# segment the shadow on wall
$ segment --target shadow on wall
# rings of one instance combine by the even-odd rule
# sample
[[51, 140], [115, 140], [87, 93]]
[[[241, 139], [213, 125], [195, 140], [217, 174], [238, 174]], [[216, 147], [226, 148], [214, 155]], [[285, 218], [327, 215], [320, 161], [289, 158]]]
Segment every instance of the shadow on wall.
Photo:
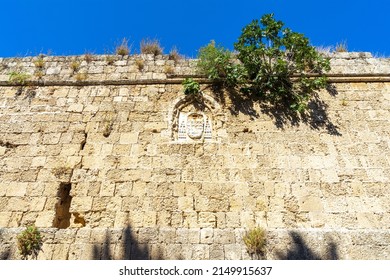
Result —
[[3, 242], [3, 235], [0, 229], [0, 260], [8, 260], [12, 259], [11, 252], [11, 250], [10, 245]]
[[[260, 111], [272, 118], [276, 127], [282, 130], [286, 125], [297, 126], [302, 123], [307, 125], [314, 130], [325, 129], [330, 135], [339, 136], [343, 135], [338, 131], [338, 126], [333, 123], [328, 114], [328, 105], [320, 98], [319, 93], [315, 93], [313, 97], [308, 103], [308, 107], [305, 113], [300, 114], [290, 108], [288, 104], [272, 104], [262, 101], [261, 96], [247, 96], [237, 92], [233, 88], [227, 91], [230, 99], [231, 99], [232, 103], [229, 109], [232, 115], [237, 115], [240, 113], [250, 116], [253, 120], [259, 117], [259, 113], [255, 110], [255, 105], [257, 102], [260, 106]], [[214, 97], [222, 104], [226, 104], [222, 88], [215, 86], [212, 89], [214, 93]], [[329, 83], [325, 90], [334, 98], [338, 93], [336, 87]]]
[[332, 240], [326, 244], [327, 248], [325, 254], [321, 256], [313, 251], [307, 244], [299, 233], [295, 232], [290, 232], [289, 234], [292, 240], [293, 246], [286, 252], [277, 252], [276, 255], [279, 259], [284, 260], [338, 260], [339, 256], [337, 247], [336, 243]]
[[[122, 235], [118, 238], [122, 240], [119, 240], [112, 237], [109, 230], [106, 231], [105, 239], [103, 244], [94, 244], [93, 249], [93, 260], [112, 260], [116, 259], [127, 260], [147, 260], [151, 258], [150, 255], [149, 248], [146, 244], [140, 245], [135, 237], [135, 235], [130, 226], [127, 226], [123, 231]], [[113, 252], [115, 250], [116, 254]]]

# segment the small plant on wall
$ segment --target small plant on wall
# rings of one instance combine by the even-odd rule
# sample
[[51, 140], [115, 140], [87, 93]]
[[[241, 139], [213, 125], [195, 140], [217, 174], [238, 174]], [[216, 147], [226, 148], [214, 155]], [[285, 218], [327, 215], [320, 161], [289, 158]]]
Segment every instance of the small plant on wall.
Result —
[[151, 40], [153, 39], [143, 39], [140, 44], [140, 49], [142, 54], [153, 54], [154, 56], [161, 55], [163, 52], [163, 50], [161, 46], [160, 47], [160, 43], [157, 39]]
[[186, 95], [197, 95], [201, 93], [200, 91], [200, 87], [199, 83], [195, 81], [191, 78], [188, 78], [183, 81], [184, 93]]
[[74, 71], [72, 72], [77, 72], [79, 70], [81, 63], [79, 61], [75, 60], [73, 60], [70, 65], [70, 68]]
[[44, 67], [45, 63], [43, 59], [43, 56], [42, 58], [41, 56], [37, 58], [34, 62], [34, 64], [37, 68], [42, 69]]
[[17, 245], [19, 253], [21, 256], [23, 260], [27, 260], [30, 256], [36, 259], [41, 249], [43, 243], [41, 234], [37, 227], [34, 225], [30, 225], [17, 236]]
[[129, 39], [123, 38], [122, 42], [116, 48], [115, 53], [122, 56], [129, 55], [130, 53], [130, 49], [129, 45], [128, 40]]
[[257, 227], [245, 232], [247, 233], [243, 236], [243, 240], [247, 248], [248, 253], [255, 259], [263, 259], [265, 254], [266, 244], [266, 232], [263, 228]]
[[9, 74], [9, 81], [13, 83], [16, 83], [21, 85], [25, 85], [30, 77], [30, 75], [26, 73], [22, 72], [21, 72], [14, 71]]

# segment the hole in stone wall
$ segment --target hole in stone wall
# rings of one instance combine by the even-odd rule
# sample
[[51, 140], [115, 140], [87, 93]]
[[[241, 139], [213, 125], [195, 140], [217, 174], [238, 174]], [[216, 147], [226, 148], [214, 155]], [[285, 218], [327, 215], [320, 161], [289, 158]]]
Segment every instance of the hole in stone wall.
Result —
[[80, 146], [80, 150], [84, 150], [84, 149], [86, 142], [87, 137], [87, 133], [84, 133], [84, 139], [81, 143]]
[[69, 228], [70, 224], [71, 215], [70, 212], [69, 213], [72, 197], [70, 196], [71, 184], [72, 183], [60, 183], [60, 186], [57, 194], [58, 198], [58, 201], [55, 206], [56, 212], [55, 218], [52, 226], [61, 229]]
[[74, 217], [74, 222], [75, 224], [79, 224], [83, 227], [84, 227], [86, 223], [84, 217], [79, 213], [73, 213]]

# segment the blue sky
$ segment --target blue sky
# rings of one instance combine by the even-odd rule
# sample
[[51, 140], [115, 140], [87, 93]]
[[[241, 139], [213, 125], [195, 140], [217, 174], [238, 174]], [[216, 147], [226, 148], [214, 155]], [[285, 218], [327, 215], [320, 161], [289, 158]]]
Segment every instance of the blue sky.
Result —
[[274, 13], [276, 19], [281, 20], [294, 31], [305, 34], [315, 46], [333, 46], [345, 41], [349, 51], [368, 51], [378, 56], [390, 56], [390, 0], [353, 1], [331, 0], [324, 1], [304, 0], [245, 0], [237, 1], [189, 0], [154, 1], [94, 0], [0, 0], [0, 27], [0, 57], [35, 55], [42, 53], [48, 53], [54, 55], [76, 55], [88, 52], [98, 54], [111, 53], [124, 37], [128, 38], [134, 52], [138, 52], [140, 41], [144, 38], [159, 39], [166, 54], [175, 45], [181, 54], [195, 58], [198, 50], [212, 39], [227, 48], [232, 48], [243, 27], [254, 19], [259, 18], [266, 13]]

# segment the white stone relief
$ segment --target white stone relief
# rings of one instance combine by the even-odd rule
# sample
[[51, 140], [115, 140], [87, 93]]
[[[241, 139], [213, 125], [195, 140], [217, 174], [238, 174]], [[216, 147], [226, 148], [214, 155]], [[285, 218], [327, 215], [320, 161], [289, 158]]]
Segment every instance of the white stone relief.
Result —
[[198, 140], [212, 140], [212, 133], [211, 122], [208, 116], [202, 113], [191, 113], [179, 112], [178, 131], [178, 141], [183, 142], [183, 141]]
[[220, 141], [219, 133], [223, 127], [224, 119], [224, 115], [220, 106], [214, 99], [204, 93], [201, 100], [195, 99], [191, 96], [187, 96], [176, 100], [171, 110], [169, 110], [169, 114], [172, 118], [170, 123], [171, 133], [171, 139], [179, 143], [214, 142]]
[[201, 139], [203, 135], [204, 127], [204, 116], [201, 114], [196, 113], [192, 113], [187, 116], [187, 135], [192, 139]]

